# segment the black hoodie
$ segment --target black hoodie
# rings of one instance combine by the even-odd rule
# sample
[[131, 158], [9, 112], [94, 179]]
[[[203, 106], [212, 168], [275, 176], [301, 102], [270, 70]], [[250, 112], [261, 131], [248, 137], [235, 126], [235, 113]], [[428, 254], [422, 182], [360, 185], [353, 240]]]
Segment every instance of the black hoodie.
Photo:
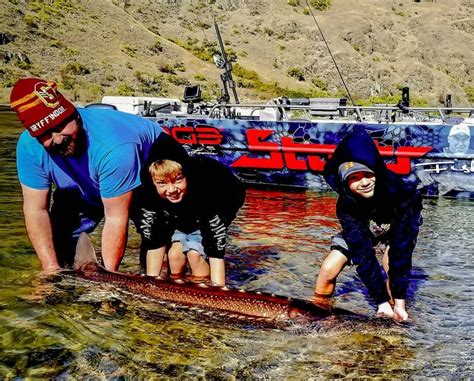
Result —
[[[170, 243], [171, 234], [177, 229], [187, 234], [199, 229], [203, 238], [203, 244], [206, 255], [210, 257], [222, 258], [225, 252], [227, 229], [244, 202], [246, 190], [244, 186], [236, 176], [224, 165], [213, 159], [202, 157], [190, 157], [182, 146], [169, 136], [163, 133], [153, 145], [141, 173], [142, 186], [138, 192], [137, 200], [141, 213], [139, 230], [148, 249], [155, 249]], [[175, 204], [159, 196], [149, 173], [149, 167], [155, 160], [172, 160], [181, 164], [183, 174], [187, 180], [187, 191], [182, 201]]]
[[[370, 221], [374, 221], [378, 225], [390, 223], [390, 228], [387, 235], [389, 247], [389, 274], [392, 296], [397, 299], [405, 299], [408, 286], [412, 255], [416, 242], [421, 222], [422, 199], [416, 188], [416, 183], [407, 181], [400, 176], [388, 170], [372, 138], [362, 129], [356, 129], [341, 140], [332, 156], [328, 161], [324, 170], [324, 176], [327, 182], [339, 195], [336, 208], [336, 212], [342, 228], [342, 234], [348, 246], [350, 258], [356, 266], [358, 274], [366, 286], [373, 299], [379, 304], [390, 300], [386, 289], [383, 274], [376, 257], [369, 225]], [[351, 161], [363, 164], [374, 171], [376, 181], [375, 186], [374, 196], [366, 199], [351, 192], [346, 181], [342, 183], [338, 171], [340, 164]]]

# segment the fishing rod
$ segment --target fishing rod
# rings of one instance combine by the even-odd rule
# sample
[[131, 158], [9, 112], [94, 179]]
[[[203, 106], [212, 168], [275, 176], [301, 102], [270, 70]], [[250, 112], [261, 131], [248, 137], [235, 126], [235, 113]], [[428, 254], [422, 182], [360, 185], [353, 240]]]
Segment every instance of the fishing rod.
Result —
[[353, 106], [355, 106], [355, 104], [352, 97], [350, 92], [346, 84], [341, 72], [333, 55], [328, 43], [318, 22], [317, 21], [315, 16], [309, 4], [308, 0], [305, 0], [306, 3], [310, 13], [317, 27], [326, 46], [334, 64], [342, 82], [349, 99]]
[[228, 103], [230, 100], [230, 96], [228, 90], [228, 86], [231, 90], [236, 104], [240, 104], [236, 89], [236, 84], [232, 76], [232, 65], [228, 59], [218, 25], [214, 18], [214, 25], [220, 48], [221, 52], [220, 56], [217, 53], [214, 57], [215, 64], [219, 68], [224, 69], [224, 73], [220, 75], [223, 83], [223, 93], [219, 100], [220, 103]]

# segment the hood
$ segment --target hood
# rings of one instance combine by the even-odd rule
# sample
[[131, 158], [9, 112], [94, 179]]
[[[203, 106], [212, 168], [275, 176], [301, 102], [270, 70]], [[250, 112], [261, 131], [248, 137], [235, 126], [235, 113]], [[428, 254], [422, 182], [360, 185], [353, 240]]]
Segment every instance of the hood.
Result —
[[152, 184], [151, 181], [148, 170], [150, 165], [157, 160], [171, 160], [181, 164], [183, 173], [186, 177], [189, 172], [189, 168], [191, 164], [191, 158], [182, 145], [166, 133], [161, 133], [157, 139], [153, 144], [143, 167], [140, 173], [141, 181], [144, 186]]
[[338, 173], [339, 166], [343, 163], [353, 161], [364, 165], [373, 170], [377, 180], [376, 192], [381, 189], [381, 184], [384, 184], [387, 176], [387, 168], [382, 157], [370, 135], [362, 128], [356, 128], [342, 139], [336, 148], [333, 155], [327, 162], [324, 169], [324, 177], [328, 184], [337, 192], [340, 194], [352, 195], [346, 186], [341, 180]]

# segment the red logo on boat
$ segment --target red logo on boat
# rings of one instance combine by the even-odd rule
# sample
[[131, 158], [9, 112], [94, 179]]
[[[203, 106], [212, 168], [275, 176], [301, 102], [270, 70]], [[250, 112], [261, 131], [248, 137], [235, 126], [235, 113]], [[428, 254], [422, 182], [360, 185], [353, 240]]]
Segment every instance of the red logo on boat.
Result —
[[181, 144], [189, 144], [194, 145], [198, 144], [209, 145], [218, 145], [222, 143], [223, 137], [221, 133], [217, 128], [208, 126], [201, 126], [195, 127], [181, 126], [179, 127], [174, 127], [170, 129], [171, 136]]
[[[331, 156], [337, 146], [333, 144], [296, 143], [292, 137], [282, 137], [279, 142], [264, 141], [273, 135], [274, 130], [250, 129], [246, 131], [249, 153], [243, 155], [230, 165], [234, 168], [248, 168], [278, 170], [286, 168], [292, 170], [322, 172], [327, 158]], [[209, 126], [199, 126], [195, 127], [179, 126], [170, 129], [170, 133], [176, 140], [182, 144], [220, 145], [223, 140], [223, 136], [219, 129]], [[424, 156], [427, 152], [431, 151], [433, 147], [400, 147], [396, 150], [390, 146], [378, 146], [379, 151], [383, 157], [396, 160], [387, 164], [388, 169], [400, 174], [409, 174], [411, 170], [411, 160]]]

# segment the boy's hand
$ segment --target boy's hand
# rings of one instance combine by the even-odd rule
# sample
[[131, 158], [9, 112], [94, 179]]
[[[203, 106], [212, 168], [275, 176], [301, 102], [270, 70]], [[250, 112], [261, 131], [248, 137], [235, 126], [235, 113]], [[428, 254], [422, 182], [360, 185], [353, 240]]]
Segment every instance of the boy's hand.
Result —
[[376, 315], [377, 317], [386, 318], [393, 318], [394, 316], [394, 312], [389, 302], [385, 302], [383, 303], [378, 305], [378, 307]]
[[406, 306], [405, 299], [395, 299], [394, 301], [394, 305], [393, 309], [394, 313], [393, 319], [397, 321], [407, 321], [408, 319], [408, 314], [406, 310]]

